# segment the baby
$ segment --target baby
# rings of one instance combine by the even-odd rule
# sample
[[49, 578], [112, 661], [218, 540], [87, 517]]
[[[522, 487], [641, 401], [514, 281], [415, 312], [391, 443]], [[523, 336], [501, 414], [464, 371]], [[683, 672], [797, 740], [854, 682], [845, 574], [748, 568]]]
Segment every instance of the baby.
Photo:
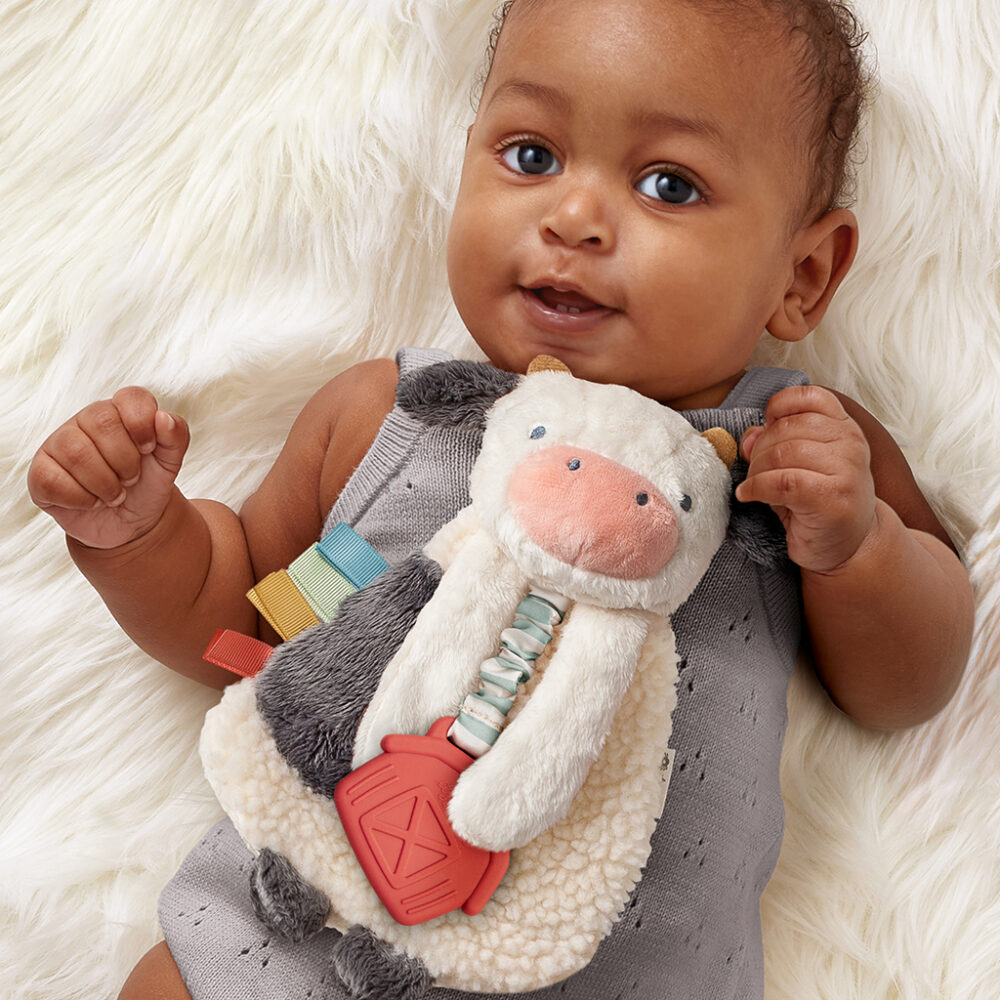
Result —
[[[623, 384], [686, 414], [696, 426], [721, 423], [737, 433], [746, 470], [734, 510], [774, 511], [758, 520], [787, 546], [787, 561], [730, 544], [674, 623], [682, 664], [674, 721], [675, 774], [645, 875], [632, 901], [643, 919], [623, 918], [590, 965], [566, 985], [566, 997], [760, 997], [764, 988], [758, 901], [778, 855], [782, 818], [777, 781], [786, 686], [798, 640], [798, 596], [815, 667], [834, 704], [861, 725], [882, 729], [912, 727], [946, 704], [961, 676], [971, 638], [972, 594], [964, 570], [889, 434], [853, 400], [806, 382], [801, 373], [746, 367], [763, 330], [786, 343], [804, 338], [819, 323], [855, 256], [858, 224], [842, 201], [846, 161], [861, 98], [853, 18], [830, 0], [519, 0], [507, 5], [466, 152], [448, 245], [449, 284], [461, 318], [494, 367], [519, 374], [537, 354], [555, 355], [582, 379]], [[400, 360], [363, 362], [330, 381], [306, 404], [274, 466], [238, 514], [216, 502], [186, 499], [173, 484], [190, 439], [184, 419], [159, 409], [149, 391], [129, 387], [84, 409], [45, 440], [28, 473], [31, 497], [66, 531], [71, 555], [129, 635], [152, 657], [218, 688], [235, 679], [200, 659], [215, 629], [225, 627], [277, 642], [243, 594], [259, 579], [290, 562], [319, 538], [328, 515], [350, 519], [392, 563], [418, 547], [464, 503], [460, 486], [470, 464], [437, 428], [420, 429], [394, 405], [396, 385], [432, 358], [404, 351]], [[167, 938], [138, 964], [121, 997], [261, 998], [271, 996], [346, 997], [326, 968], [333, 931], [296, 946], [257, 930], [239, 869], [248, 856], [230, 827], [222, 824], [209, 862], [185, 861], [188, 881], [205, 894], [205, 925], [232, 925], [196, 938], [161, 914]], [[393, 471], [379, 465], [405, 422], [410, 437], [396, 464], [412, 460], [432, 494], [429, 517], [396, 518], [383, 488]], [[260, 933], [268, 963], [234, 961], [249, 933]]]

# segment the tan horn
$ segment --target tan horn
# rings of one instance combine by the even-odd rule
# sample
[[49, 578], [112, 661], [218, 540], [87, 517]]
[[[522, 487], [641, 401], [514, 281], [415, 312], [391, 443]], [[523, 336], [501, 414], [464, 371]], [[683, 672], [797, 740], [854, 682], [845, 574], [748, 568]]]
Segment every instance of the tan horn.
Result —
[[527, 369], [527, 374], [531, 375], [539, 372], [548, 371], [564, 372], [572, 374], [568, 366], [558, 359], [550, 355], [540, 354], [531, 361]]
[[738, 454], [738, 447], [734, 438], [725, 430], [719, 427], [713, 427], [702, 432], [701, 436], [711, 443], [719, 458], [727, 467], [731, 467], [735, 461]]

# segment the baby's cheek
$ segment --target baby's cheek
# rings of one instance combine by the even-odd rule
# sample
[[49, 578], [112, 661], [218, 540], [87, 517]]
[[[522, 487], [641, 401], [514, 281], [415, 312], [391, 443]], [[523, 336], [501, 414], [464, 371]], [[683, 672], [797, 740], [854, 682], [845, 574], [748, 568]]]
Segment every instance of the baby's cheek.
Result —
[[617, 462], [584, 449], [558, 445], [537, 452], [518, 466], [508, 489], [508, 504], [518, 523], [529, 539], [550, 555], [570, 565], [613, 578], [631, 580], [652, 577], [668, 563], [676, 548], [678, 536], [676, 516], [660, 491], [645, 478]]

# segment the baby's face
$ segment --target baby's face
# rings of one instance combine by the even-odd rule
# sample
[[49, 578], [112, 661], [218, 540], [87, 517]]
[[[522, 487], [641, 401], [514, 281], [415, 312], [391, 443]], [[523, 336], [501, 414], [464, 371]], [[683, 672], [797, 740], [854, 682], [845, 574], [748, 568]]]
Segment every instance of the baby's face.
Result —
[[514, 10], [505, 25], [475, 123], [470, 131], [448, 250], [448, 273], [457, 309], [476, 341], [495, 365], [521, 373], [537, 353], [557, 355], [582, 379], [623, 384], [678, 408], [718, 404], [736, 380], [792, 281], [794, 216], [805, 182], [805, 161], [786, 122], [795, 75], [793, 59], [780, 45], [720, 28], [720, 20], [678, 0], [548, 0]]

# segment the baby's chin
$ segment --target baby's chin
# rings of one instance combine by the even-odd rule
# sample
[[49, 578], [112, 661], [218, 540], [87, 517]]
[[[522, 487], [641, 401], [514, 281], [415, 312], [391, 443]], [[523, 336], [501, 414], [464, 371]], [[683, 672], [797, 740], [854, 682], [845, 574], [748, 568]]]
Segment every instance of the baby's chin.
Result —
[[594, 383], [621, 385], [675, 409], [692, 409], [719, 405], [742, 375], [742, 371], [715, 384], [703, 385], [699, 379], [672, 365], [668, 371], [653, 372], [647, 359], [630, 357], [619, 348], [605, 347], [585, 342], [579, 344], [549, 343], [540, 337], [499, 344], [476, 342], [494, 367], [517, 374], [525, 374], [531, 362], [539, 355], [553, 356], [565, 363], [575, 377]]
[[522, 375], [526, 374], [529, 366], [533, 360], [541, 355], [555, 357], [569, 368], [574, 376], [583, 380], [596, 383], [621, 385], [634, 389], [644, 395], [651, 395], [637, 384], [639, 380], [632, 373], [608, 364], [606, 359], [590, 357], [580, 352], [561, 347], [538, 344], [520, 353], [504, 352], [485, 352], [490, 363], [503, 370]]

